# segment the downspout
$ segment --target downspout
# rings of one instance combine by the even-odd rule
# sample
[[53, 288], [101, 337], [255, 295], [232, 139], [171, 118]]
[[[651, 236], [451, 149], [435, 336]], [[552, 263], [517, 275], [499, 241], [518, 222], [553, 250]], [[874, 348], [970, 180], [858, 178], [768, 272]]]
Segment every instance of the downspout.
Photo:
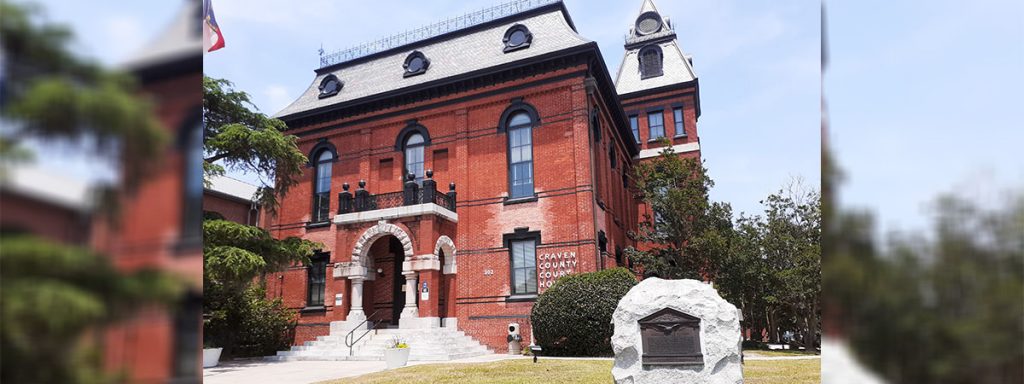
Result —
[[595, 141], [593, 135], [590, 118], [594, 109], [590, 99], [596, 99], [597, 85], [596, 79], [592, 76], [588, 76], [584, 81], [584, 85], [586, 90], [586, 114], [585, 118], [587, 127], [587, 133], [588, 147], [590, 150], [590, 166], [592, 186], [592, 197], [591, 201], [592, 207], [593, 235], [595, 254], [595, 266], [600, 270], [605, 270], [604, 259], [601, 253], [598, 237], [598, 230], [599, 223], [597, 217], [597, 210], [601, 208], [597, 204], [599, 190], [598, 185]]

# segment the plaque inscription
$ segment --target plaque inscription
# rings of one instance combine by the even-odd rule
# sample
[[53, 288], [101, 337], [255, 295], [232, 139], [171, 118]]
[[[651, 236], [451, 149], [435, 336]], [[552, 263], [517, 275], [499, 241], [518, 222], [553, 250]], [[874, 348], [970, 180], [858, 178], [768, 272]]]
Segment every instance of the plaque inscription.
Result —
[[700, 319], [670, 308], [665, 308], [638, 321], [640, 326], [643, 352], [642, 359], [642, 365], [699, 365], [703, 364], [700, 341]]

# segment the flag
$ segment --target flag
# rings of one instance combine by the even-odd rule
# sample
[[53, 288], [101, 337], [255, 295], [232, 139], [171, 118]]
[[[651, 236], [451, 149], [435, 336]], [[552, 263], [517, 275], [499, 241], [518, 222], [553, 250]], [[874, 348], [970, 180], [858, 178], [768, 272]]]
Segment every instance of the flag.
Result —
[[204, 48], [206, 52], [211, 52], [223, 48], [225, 45], [224, 37], [217, 23], [212, 7], [211, 0], [204, 0], [203, 11], [203, 23], [204, 27], [203, 31], [204, 39]]

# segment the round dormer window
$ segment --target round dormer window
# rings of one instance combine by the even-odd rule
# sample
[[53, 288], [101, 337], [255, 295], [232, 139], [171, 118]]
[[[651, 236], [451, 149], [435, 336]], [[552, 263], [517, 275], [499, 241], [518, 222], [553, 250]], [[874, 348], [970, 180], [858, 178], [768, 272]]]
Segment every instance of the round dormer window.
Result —
[[425, 73], [429, 67], [430, 62], [422, 52], [418, 51], [415, 51], [407, 57], [403, 66], [405, 70], [404, 77], [408, 77]]
[[637, 19], [636, 28], [639, 34], [646, 35], [658, 32], [662, 26], [662, 22], [660, 16], [654, 12], [646, 12]]
[[343, 84], [334, 74], [329, 75], [323, 79], [319, 87], [319, 98], [324, 98], [336, 95], [343, 88]]
[[516, 24], [508, 29], [505, 34], [503, 40], [505, 46], [503, 51], [507, 53], [516, 50], [527, 48], [530, 46], [533, 37], [532, 34], [526, 26], [521, 24]]

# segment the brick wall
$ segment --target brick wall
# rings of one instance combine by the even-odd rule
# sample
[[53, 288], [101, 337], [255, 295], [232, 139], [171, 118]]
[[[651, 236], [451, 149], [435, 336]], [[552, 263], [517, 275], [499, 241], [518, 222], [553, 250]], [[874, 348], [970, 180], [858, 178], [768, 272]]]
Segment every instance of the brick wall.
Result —
[[[607, 111], [617, 106], [609, 106], [587, 86], [585, 64], [527, 78], [377, 112], [299, 127], [290, 131], [300, 137], [299, 147], [307, 153], [323, 139], [336, 146], [339, 160], [332, 165], [331, 213], [338, 211], [337, 194], [347, 182], [354, 193], [359, 180], [366, 180], [366, 189], [373, 194], [401, 191], [404, 154], [395, 148], [397, 136], [413, 119], [429, 131], [430, 143], [425, 152], [425, 168], [434, 170], [434, 179], [442, 193], [450, 182], [456, 183], [458, 195], [458, 224], [431, 216], [400, 219], [389, 223], [401, 225], [412, 239], [414, 255], [433, 254], [437, 237], [444, 233], [455, 241], [458, 274], [442, 276], [439, 271], [419, 272], [418, 289], [425, 280], [432, 292], [428, 301], [418, 303], [421, 316], [456, 317], [460, 328], [497, 351], [506, 351], [507, 323], [519, 322], [527, 345], [530, 341], [529, 315], [534, 301], [511, 301], [510, 255], [502, 236], [521, 228], [540, 232], [541, 242], [537, 248], [538, 264], [542, 292], [559, 274], [586, 272], [615, 266], [614, 249], [631, 245], [625, 233], [635, 226], [635, 200], [622, 184], [622, 175], [629, 172], [630, 158], [617, 124]], [[309, 228], [314, 170], [309, 167], [301, 182], [290, 191], [270, 228], [276, 237], [297, 236], [324, 243], [333, 263], [351, 261], [353, 246], [365, 230], [376, 223]], [[535, 201], [505, 204], [509, 193], [507, 135], [498, 129], [501, 116], [517, 98], [535, 108], [539, 118], [532, 132]], [[303, 313], [299, 322], [303, 324], [313, 324], [344, 319], [349, 309], [349, 280], [332, 277], [329, 269], [326, 293], [329, 302], [324, 313]], [[288, 306], [297, 309], [305, 307], [306, 269], [299, 267], [275, 276], [279, 283], [269, 285], [269, 292], [283, 297]], [[371, 303], [386, 311], [396, 298], [391, 298], [391, 271], [386, 257], [376, 260], [384, 275], [364, 284], [364, 312], [371, 314]], [[601, 109], [601, 140], [595, 142], [590, 122], [590, 110]], [[603, 256], [598, 252], [597, 231], [606, 232], [608, 253]], [[379, 240], [371, 246], [371, 254], [381, 258], [387, 241]], [[343, 306], [333, 307], [333, 293], [344, 293]], [[616, 167], [611, 167], [611, 156], [616, 156]]]

